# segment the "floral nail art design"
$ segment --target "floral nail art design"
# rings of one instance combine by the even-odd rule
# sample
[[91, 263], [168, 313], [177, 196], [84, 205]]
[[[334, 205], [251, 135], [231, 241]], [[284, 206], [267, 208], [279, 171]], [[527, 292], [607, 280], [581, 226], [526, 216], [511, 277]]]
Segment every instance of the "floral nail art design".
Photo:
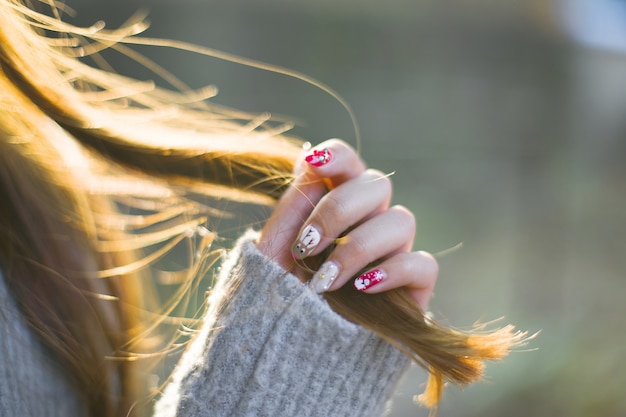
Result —
[[315, 248], [319, 243], [321, 239], [321, 236], [319, 232], [314, 226], [310, 225], [304, 228], [299, 238], [295, 243], [292, 248], [292, 252], [295, 257], [300, 259], [305, 257], [309, 255]]
[[315, 292], [320, 293], [327, 291], [339, 274], [339, 270], [338, 265], [331, 261], [326, 261], [314, 275], [312, 279], [310, 280], [309, 285]]
[[363, 274], [356, 278], [354, 282], [354, 286], [357, 290], [362, 291], [366, 290], [382, 282], [385, 278], [385, 274], [379, 269], [374, 269]]
[[332, 160], [332, 156], [329, 150], [325, 148], [319, 150], [315, 150], [315, 149], [308, 153], [305, 157], [305, 161], [313, 166], [318, 167], [326, 164]]

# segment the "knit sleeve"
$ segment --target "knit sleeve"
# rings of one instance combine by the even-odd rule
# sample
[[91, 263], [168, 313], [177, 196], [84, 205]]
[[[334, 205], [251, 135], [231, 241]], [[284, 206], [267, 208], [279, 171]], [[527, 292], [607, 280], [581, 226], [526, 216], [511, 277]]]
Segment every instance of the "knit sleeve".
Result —
[[211, 296], [209, 309], [202, 328], [179, 364], [169, 385], [156, 405], [155, 417], [284, 416], [324, 416], [381, 416], [399, 379], [410, 361], [399, 351], [368, 330], [347, 321], [331, 310], [325, 301], [296, 278], [262, 255], [253, 243], [254, 234], [248, 233], [239, 242], [223, 266], [218, 283]]

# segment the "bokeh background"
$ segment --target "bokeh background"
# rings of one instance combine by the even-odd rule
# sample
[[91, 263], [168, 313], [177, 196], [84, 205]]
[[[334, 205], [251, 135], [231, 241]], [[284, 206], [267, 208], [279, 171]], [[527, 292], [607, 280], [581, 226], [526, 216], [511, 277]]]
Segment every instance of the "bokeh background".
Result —
[[[193, 42], [300, 71], [335, 88], [355, 110], [362, 134], [361, 154], [373, 166], [394, 174], [395, 201], [414, 210], [420, 227], [416, 246], [437, 253], [463, 242], [463, 248], [441, 257], [441, 275], [431, 308], [437, 317], [459, 327], [500, 317], [530, 332], [542, 331], [526, 351], [515, 353], [501, 363], [489, 366], [486, 382], [462, 390], [448, 387], [439, 413], [441, 417], [504, 416], [626, 416], [626, 274], [626, 1], [614, 0], [382, 0], [252, 0], [73, 0], [68, 2], [78, 13], [78, 22], [89, 25], [103, 18], [111, 28], [118, 26], [139, 9], [148, 9], [152, 26], [146, 35]], [[294, 132], [315, 144], [329, 137], [343, 137], [354, 144], [354, 133], [347, 114], [331, 96], [301, 81], [210, 58], [156, 48], [138, 48], [195, 88], [214, 83], [221, 88], [216, 103], [256, 112], [267, 111], [300, 121]], [[425, 416], [429, 413], [411, 401], [423, 389], [424, 373], [414, 368], [399, 388], [389, 416]], [[117, 71], [144, 79], [154, 77], [122, 57], [109, 57]]]

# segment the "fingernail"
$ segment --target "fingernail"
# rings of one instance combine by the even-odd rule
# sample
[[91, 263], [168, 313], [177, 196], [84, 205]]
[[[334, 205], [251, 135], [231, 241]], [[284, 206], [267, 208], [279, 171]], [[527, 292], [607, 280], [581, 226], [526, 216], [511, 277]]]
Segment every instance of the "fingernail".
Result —
[[320, 293], [327, 291], [329, 289], [336, 278], [338, 276], [339, 270], [338, 266], [332, 261], [327, 261], [329, 262], [325, 262], [315, 274], [309, 283], [309, 285], [315, 292]]
[[297, 240], [292, 247], [292, 253], [295, 258], [300, 259], [307, 257], [315, 248], [320, 242], [321, 236], [318, 230], [312, 225], [308, 225], [308, 226], [304, 228], [300, 236]]
[[364, 291], [380, 283], [385, 279], [385, 275], [383, 271], [379, 269], [374, 269], [363, 274], [356, 278], [354, 282], [354, 287], [360, 291]]
[[318, 150], [320, 149], [315, 149], [309, 152], [305, 157], [305, 161], [314, 166], [317, 167], [324, 165], [331, 161], [332, 156], [329, 150], [325, 148]]

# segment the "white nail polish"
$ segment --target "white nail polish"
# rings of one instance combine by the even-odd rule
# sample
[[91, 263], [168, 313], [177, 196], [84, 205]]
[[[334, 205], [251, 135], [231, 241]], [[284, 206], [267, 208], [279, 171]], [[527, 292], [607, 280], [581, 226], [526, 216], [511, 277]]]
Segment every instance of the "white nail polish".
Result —
[[308, 226], [304, 228], [299, 238], [292, 247], [292, 253], [297, 259], [301, 259], [308, 256], [317, 246], [320, 242], [321, 236], [318, 230], [312, 225], [308, 225]]
[[339, 273], [339, 268], [333, 261], [329, 261], [325, 262], [315, 274], [309, 283], [309, 285], [315, 292], [320, 293], [327, 291], [335, 280]]

